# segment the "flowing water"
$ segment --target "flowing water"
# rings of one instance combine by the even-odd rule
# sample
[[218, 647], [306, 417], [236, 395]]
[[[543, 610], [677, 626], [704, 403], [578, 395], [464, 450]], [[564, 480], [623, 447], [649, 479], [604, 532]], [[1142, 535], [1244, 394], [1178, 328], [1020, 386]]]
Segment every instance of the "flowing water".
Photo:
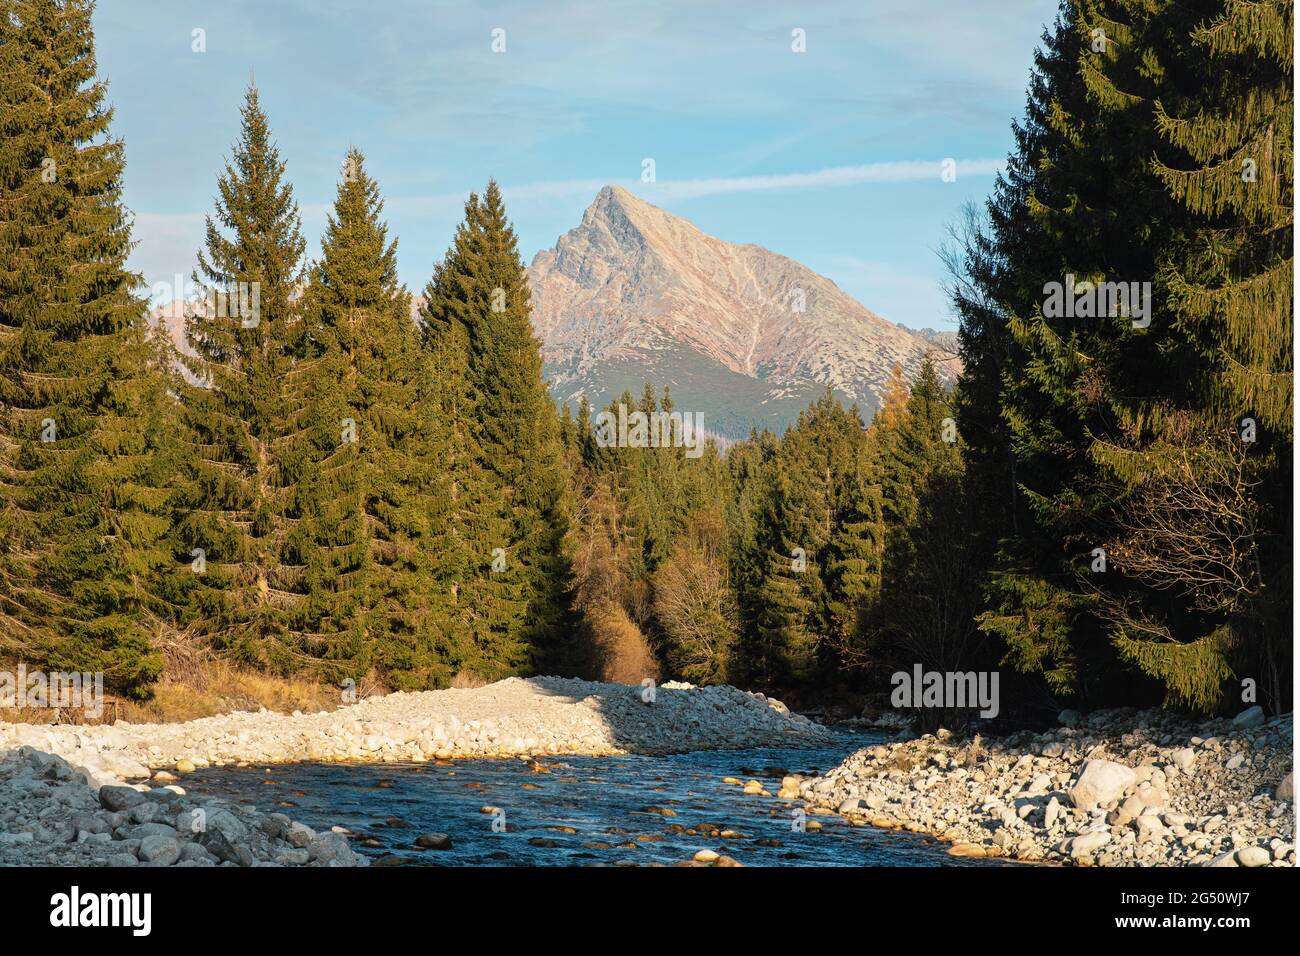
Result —
[[[796, 805], [771, 797], [744, 795], [740, 786], [724, 783], [722, 778], [757, 779], [774, 795], [785, 773], [825, 773], [855, 749], [882, 741], [878, 736], [837, 732], [835, 741], [819, 747], [705, 751], [658, 757], [541, 757], [547, 772], [535, 772], [521, 759], [477, 760], [415, 764], [299, 764], [202, 769], [186, 776], [185, 785], [194, 795], [219, 797], [267, 811], [280, 811], [318, 830], [341, 825], [354, 834], [353, 845], [373, 859], [400, 856], [405, 865], [504, 866], [670, 864], [690, 859], [700, 849], [711, 849], [749, 866], [938, 866], [989, 865], [984, 861], [948, 857], [945, 844], [917, 834], [852, 826], [838, 816], [807, 816], [823, 828], [799, 831]], [[422, 850], [413, 845], [418, 834], [447, 833], [454, 843], [450, 850]], [[505, 817], [481, 812], [487, 806], [501, 809]], [[738, 834], [723, 839], [722, 829]]]

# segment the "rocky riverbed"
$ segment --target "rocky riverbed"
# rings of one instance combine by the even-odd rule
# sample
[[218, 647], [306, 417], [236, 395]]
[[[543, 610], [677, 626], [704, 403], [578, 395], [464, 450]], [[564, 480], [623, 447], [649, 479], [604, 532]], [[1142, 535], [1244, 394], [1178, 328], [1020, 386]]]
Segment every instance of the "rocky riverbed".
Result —
[[50, 725], [0, 723], [0, 752], [23, 745], [61, 756], [98, 785], [151, 776], [151, 772], [240, 763], [339, 762], [416, 762], [433, 759], [575, 754], [590, 755], [653, 754], [762, 746], [796, 746], [827, 739], [824, 727], [790, 711], [780, 702], [725, 686], [701, 687], [671, 682], [651, 690], [628, 685], [544, 677], [525, 680], [512, 678], [479, 688], [393, 694], [345, 705], [332, 712], [285, 715], [266, 711], [233, 713], [176, 724]]
[[554, 678], [508, 679], [483, 688], [389, 695], [314, 714], [235, 713], [178, 724], [53, 725], [0, 723], [0, 865], [364, 865], [340, 827], [319, 833], [280, 814], [263, 814], [248, 806], [197, 798], [179, 785], [185, 774], [211, 766], [308, 762], [416, 763], [457, 758], [576, 754], [591, 755], [654, 754], [761, 746], [797, 746], [826, 741], [830, 732], [774, 700], [728, 687], [703, 688], [670, 683], [655, 689]]
[[[171, 725], [53, 726], [0, 723], [0, 865], [366, 865], [348, 841], [358, 835], [315, 813], [316, 829], [241, 802], [188, 794], [180, 782], [201, 769], [295, 763], [437, 764], [465, 757], [661, 755], [738, 748], [804, 748], [833, 745], [835, 734], [770, 699], [731, 688], [668, 684], [654, 689], [554, 678], [509, 679], [483, 688], [389, 695], [314, 714], [237, 713]], [[1254, 706], [1234, 718], [1193, 723], [1162, 711], [1063, 712], [1056, 729], [991, 739], [941, 732], [862, 747], [824, 776], [785, 775], [776, 797], [816, 815], [838, 813], [852, 823], [933, 835], [949, 842], [952, 856], [1108, 866], [1195, 865], [1260, 867], [1295, 865], [1291, 715], [1269, 719]], [[761, 780], [723, 779], [752, 797], [774, 798]]]
[[1217, 719], [1195, 724], [1161, 711], [1110, 710], [1084, 715], [1065, 710], [1056, 729], [1042, 733], [1024, 732], [992, 740], [940, 733], [861, 749], [823, 777], [784, 779], [779, 796], [883, 826], [933, 834], [952, 843], [953, 855], [1101, 866], [1294, 866], [1296, 859], [1292, 771], [1293, 715], [1267, 719], [1260, 707], [1252, 707], [1232, 719]]

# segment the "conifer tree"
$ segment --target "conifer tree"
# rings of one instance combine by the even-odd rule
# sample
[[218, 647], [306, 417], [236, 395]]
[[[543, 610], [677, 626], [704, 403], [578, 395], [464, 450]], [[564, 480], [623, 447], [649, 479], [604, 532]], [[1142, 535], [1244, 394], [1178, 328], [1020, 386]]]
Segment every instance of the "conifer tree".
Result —
[[[744, 639], [739, 652], [758, 679], [770, 684], [793, 680], [806, 683], [827, 676], [852, 650], [860, 620], [875, 584], [879, 555], [878, 490], [867, 481], [865, 432], [856, 408], [845, 410], [830, 391], [803, 412], [795, 425], [767, 451], [761, 442], [758, 461], [748, 462], [747, 450], [733, 448], [731, 454], [738, 456], [740, 491], [751, 503], [736, 535], [739, 560], [735, 569]], [[757, 465], [753, 480], [744, 473]]]
[[489, 181], [482, 204], [485, 250], [481, 278], [489, 290], [490, 307], [471, 340], [471, 374], [477, 377], [482, 398], [479, 409], [483, 425], [482, 451], [487, 468], [493, 469], [507, 495], [510, 540], [505, 546], [509, 562], [522, 581], [523, 607], [508, 629], [517, 631], [528, 648], [527, 666], [534, 669], [560, 653], [573, 625], [571, 606], [571, 571], [565, 549], [570, 506], [555, 406], [543, 377], [540, 344], [532, 328], [532, 310], [526, 271], [496, 182]]
[[300, 438], [285, 455], [284, 471], [294, 494], [289, 509], [297, 520], [285, 538], [284, 565], [304, 567], [302, 587], [307, 599], [294, 618], [292, 631], [305, 655], [338, 661], [338, 676], [361, 677], [372, 665], [395, 687], [445, 686], [461, 663], [445, 629], [443, 592], [436, 587], [432, 564], [444, 541], [437, 533], [445, 497], [445, 479], [432, 403], [433, 379], [410, 316], [410, 296], [396, 280], [396, 240], [388, 240], [378, 185], [366, 170], [360, 150], [350, 149], [322, 245], [322, 257], [311, 269], [288, 404], [299, 410]]
[[[963, 250], [968, 286], [958, 294], [967, 372], [958, 401], [963, 437], [969, 444], [974, 492], [990, 504], [977, 511], [1011, 530], [1002, 540], [983, 627], [1006, 642], [1007, 662], [1044, 675], [1055, 692], [1102, 696], [1142, 690], [1141, 672], [1165, 687], [1166, 703], [1213, 709], [1243, 644], [1259, 646], [1269, 602], [1252, 571], [1235, 607], [1209, 609], [1196, 582], [1209, 554], [1233, 578], [1258, 562], [1286, 581], [1286, 565], [1262, 557], [1271, 548], [1290, 550], [1288, 535], [1261, 537], [1246, 529], [1282, 516], [1269, 503], [1273, 454], [1289, 462], [1290, 429], [1276, 424], [1290, 415], [1289, 214], [1290, 57], [1280, 53], [1291, 33], [1289, 4], [1085, 0], [1066, 2], [1039, 55], [1016, 151], [988, 206], [989, 224], [972, 229]], [[1215, 532], [1213, 522], [1180, 564], [1153, 555], [1171, 550], [1154, 531], [1163, 524], [1188, 527], [1231, 500], [1244, 520]], [[1102, 281], [1150, 283], [1145, 315], [1095, 305]], [[1222, 436], [1256, 419], [1263, 439], [1245, 473]], [[1070, 280], [1085, 293], [1079, 309], [1047, 309], [1049, 283]], [[1248, 496], [1241, 481], [1261, 483]]]
[[478, 390], [470, 372], [470, 329], [483, 305], [473, 268], [480, 254], [479, 198], [471, 193], [449, 250], [435, 267], [419, 313], [423, 345], [427, 352], [434, 381], [434, 410], [442, 440], [446, 466], [445, 539], [439, 555], [433, 555], [435, 577], [449, 613], [448, 633], [452, 643], [469, 649], [463, 666], [484, 675], [494, 672], [496, 653], [492, 623], [499, 615], [497, 592], [501, 583], [492, 570], [492, 554], [486, 542], [504, 540], [504, 520], [493, 497], [493, 489], [482, 461], [476, 415]]
[[291, 520], [288, 506], [294, 492], [282, 467], [283, 451], [301, 425], [288, 401], [287, 385], [293, 370], [292, 342], [299, 313], [304, 243], [297, 206], [255, 86], [249, 86], [242, 109], [240, 137], [220, 177], [214, 214], [207, 217], [205, 245], [193, 277], [201, 292], [187, 315], [186, 337], [193, 354], [184, 359], [193, 383], [183, 390], [184, 422], [189, 451], [184, 503], [178, 524], [181, 547], [195, 554], [201, 568], [191, 608], [197, 631], [248, 661], [294, 666], [291, 616], [303, 603], [302, 567], [284, 566], [281, 551]]
[[940, 384], [933, 360], [928, 355], [910, 389], [903, 411], [888, 418], [876, 438], [882, 455], [878, 466], [889, 489], [890, 522], [885, 527], [879, 596], [866, 622], [871, 644], [903, 668], [919, 663], [930, 669], [949, 671], [971, 668], [980, 644], [975, 620], [983, 567], [971, 554], [971, 519], [961, 446], [955, 429], [951, 397]]
[[858, 642], [864, 625], [865, 615], [878, 596], [883, 548], [883, 529], [879, 485], [873, 482], [871, 464], [864, 450], [837, 480], [835, 524], [828, 542], [825, 572], [827, 594], [828, 628], [830, 641], [838, 656], [851, 658], [852, 649]]
[[817, 592], [817, 551], [808, 552], [808, 535], [798, 533], [803, 526], [795, 500], [798, 491], [788, 473], [785, 456], [777, 456], [765, 481], [755, 521], [754, 551], [759, 575], [751, 596], [753, 629], [743, 646], [748, 676], [766, 686], [779, 686], [811, 678], [815, 674], [818, 646], [817, 634], [809, 628], [815, 604], [809, 594]]
[[[1219, 705], [1224, 680], [1236, 669], [1261, 681], [1272, 706], [1288, 707], [1283, 671], [1289, 672], [1289, 640], [1279, 639], [1288, 613], [1275, 595], [1290, 592], [1290, 480], [1292, 396], [1292, 8], [1284, 3], [1171, 4], [1154, 13], [1130, 2], [1084, 4], [1086, 22], [1122, 37], [1089, 75], [1090, 89], [1106, 111], [1131, 110], [1145, 117], [1157, 140], [1148, 173], [1175, 204], [1183, 236], [1159, 248], [1157, 284], [1173, 332], [1193, 350], [1165, 387], [1113, 398], [1114, 427], [1098, 435], [1089, 452], [1100, 468], [1099, 484], [1115, 502], [1115, 531], [1106, 543], [1124, 580], [1179, 600], [1137, 606], [1129, 594], [1107, 589], [1096, 602], [1119, 652], [1165, 684], [1170, 702], [1207, 710]], [[1159, 56], [1163, 70], [1155, 74], [1143, 66]]]
[[0, 32], [0, 412], [0, 651], [49, 669], [104, 672], [106, 684], [119, 692], [142, 693], [160, 669], [160, 658], [152, 642], [158, 626], [152, 612], [168, 567], [168, 457], [159, 453], [162, 392], [141, 300], [131, 292], [139, 279], [125, 269], [131, 243], [129, 218], [121, 202], [124, 147], [111, 136], [106, 84], [97, 79], [91, 2], [26, 0], [6, 5]]
[[533, 332], [527, 279], [496, 183], [490, 183], [482, 199], [472, 195], [454, 243], [429, 284], [423, 314], [427, 341], [447, 390], [441, 415], [452, 432], [453, 537], [466, 572], [454, 586], [457, 618], [479, 648], [478, 672], [497, 677], [533, 669], [557, 653], [572, 627], [570, 571], [564, 549], [568, 523], [567, 482], [556, 411], [542, 377], [539, 345]]

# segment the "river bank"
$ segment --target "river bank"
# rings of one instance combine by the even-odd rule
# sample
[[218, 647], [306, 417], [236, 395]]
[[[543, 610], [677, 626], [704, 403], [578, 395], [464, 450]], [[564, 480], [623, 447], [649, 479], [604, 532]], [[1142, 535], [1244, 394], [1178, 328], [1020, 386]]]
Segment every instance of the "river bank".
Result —
[[704, 749], [794, 745], [826, 739], [827, 730], [774, 700], [726, 686], [702, 687], [672, 683], [653, 688], [548, 677], [525, 679], [512, 678], [479, 688], [391, 694], [316, 713], [237, 712], [175, 724], [53, 725], [0, 723], [0, 752], [23, 745], [60, 756], [85, 773], [90, 783], [101, 785], [200, 767], [245, 763], [271, 764], [305, 762], [415, 762], [437, 759], [573, 754], [605, 756], [633, 753], [660, 754]]
[[82, 772], [59, 756], [24, 746], [0, 754], [0, 866], [139, 866], [365, 866], [368, 862], [353, 850], [345, 832], [331, 828], [319, 832], [280, 813], [264, 813], [234, 802], [189, 794], [180, 785], [160, 783], [156, 786], [90, 785]]
[[250, 806], [188, 794], [179, 782], [201, 768], [310, 762], [417, 763], [457, 759], [575, 754], [610, 756], [765, 746], [796, 746], [827, 741], [830, 732], [771, 699], [730, 688], [668, 684], [654, 689], [556, 678], [508, 679], [482, 688], [386, 695], [317, 714], [233, 713], [173, 724], [56, 725], [0, 723], [0, 865], [365, 865], [342, 828], [316, 831], [279, 813], [259, 813]]
[[[912, 739], [893, 717], [894, 741], [861, 746], [763, 696], [728, 688], [669, 684], [654, 689], [553, 678], [510, 679], [483, 688], [389, 695], [314, 714], [234, 713], [175, 724], [56, 725], [0, 724], [0, 864], [167, 865], [365, 865], [349, 840], [367, 839], [362, 831], [330, 825], [331, 803], [315, 805], [312, 829], [283, 814], [258, 812], [263, 800], [223, 800], [184, 792], [186, 776], [228, 768], [297, 764], [423, 764], [473, 785], [473, 769], [451, 761], [468, 758], [653, 756], [750, 748], [820, 749], [815, 772], [775, 773], [772, 783], [727, 775], [717, 785], [767, 800], [777, 830], [799, 820], [837, 814], [850, 824], [931, 835], [949, 843], [952, 856], [1108, 866], [1162, 865], [1281, 866], [1295, 864], [1291, 715], [1269, 719], [1255, 706], [1234, 719], [1194, 722], [1160, 711], [1062, 712], [1059, 728], [986, 739], [941, 732]], [[853, 746], [860, 748], [819, 777]], [[440, 836], [436, 814], [427, 822]]]
[[1085, 715], [1065, 710], [1058, 728], [1041, 733], [1023, 732], [1000, 738], [956, 737], [947, 732], [860, 749], [823, 777], [784, 779], [779, 796], [882, 826], [930, 834], [952, 843], [952, 855], [1105, 866], [1294, 866], [1296, 858], [1292, 772], [1293, 715], [1267, 719], [1258, 706], [1231, 718], [1194, 723], [1162, 711], [1109, 710]]

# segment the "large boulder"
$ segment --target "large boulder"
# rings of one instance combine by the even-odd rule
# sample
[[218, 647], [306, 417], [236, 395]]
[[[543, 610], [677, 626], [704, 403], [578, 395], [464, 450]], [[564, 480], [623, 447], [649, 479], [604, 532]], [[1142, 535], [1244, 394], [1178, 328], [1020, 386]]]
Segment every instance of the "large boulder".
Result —
[[415, 846], [425, 849], [444, 850], [448, 850], [452, 849], [453, 843], [452, 838], [447, 833], [426, 833], [417, 837], [415, 841]]
[[229, 862], [243, 866], [249, 866], [252, 862], [251, 854], [245, 848], [235, 845], [225, 834], [222, 830], [214, 828], [205, 830], [197, 835], [195, 842], [216, 859], [223, 862]]
[[1248, 728], [1258, 726], [1264, 723], [1266, 719], [1265, 714], [1261, 706], [1255, 705], [1242, 712], [1235, 717], [1232, 722], [1237, 728]]
[[1164, 831], [1163, 827], [1158, 816], [1154, 814], [1147, 814], [1136, 817], [1133, 824], [1137, 834], [1137, 840], [1138, 844], [1153, 843], [1158, 843]]
[[141, 861], [163, 866], [168, 866], [176, 862], [181, 857], [181, 847], [178, 841], [172, 837], [163, 835], [154, 835], [143, 837], [138, 852], [138, 856]]
[[1271, 856], [1268, 850], [1259, 846], [1247, 846], [1237, 850], [1236, 859], [1239, 866], [1251, 868], [1266, 866], [1270, 863]]
[[297, 821], [293, 821], [285, 832], [284, 839], [294, 848], [304, 849], [308, 847], [316, 835], [312, 829]]
[[329, 832], [316, 834], [307, 848], [310, 859], [318, 865], [353, 866], [358, 865], [356, 854], [351, 849], [346, 838], [340, 833]]
[[224, 808], [207, 809], [205, 825], [204, 829], [221, 831], [224, 836], [233, 843], [241, 841], [247, 838], [248, 832], [246, 825], [232, 812]]
[[120, 811], [127, 810], [145, 801], [145, 796], [133, 788], [125, 786], [105, 786], [100, 788], [99, 795], [101, 806], [110, 811]]
[[1136, 780], [1134, 769], [1111, 761], [1093, 759], [1087, 761], [1075, 784], [1067, 793], [1074, 807], [1089, 810], [1118, 800]]

